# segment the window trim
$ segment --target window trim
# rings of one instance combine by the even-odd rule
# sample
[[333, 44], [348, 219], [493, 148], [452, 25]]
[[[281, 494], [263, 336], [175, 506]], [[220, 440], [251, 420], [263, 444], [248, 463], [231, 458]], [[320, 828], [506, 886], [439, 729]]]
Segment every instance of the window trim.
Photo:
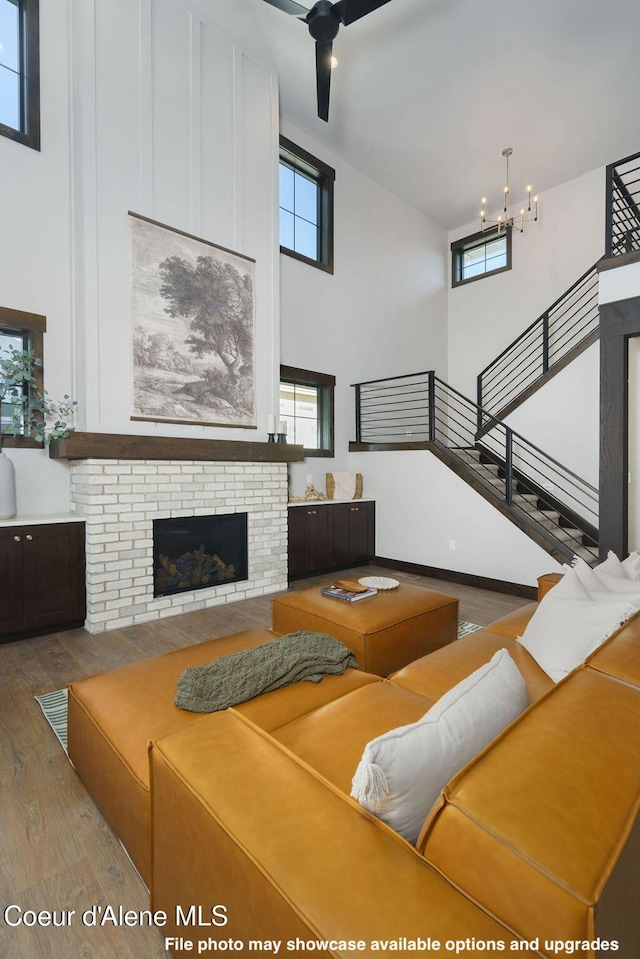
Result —
[[40, 67], [39, 44], [39, 0], [17, 0], [21, 18], [21, 37], [20, 76], [25, 78], [21, 97], [20, 112], [21, 116], [20, 129], [16, 129], [0, 122], [0, 135], [8, 138], [40, 152], [41, 146], [40, 113]]
[[[12, 331], [19, 333], [29, 332], [29, 348], [43, 362], [43, 336], [46, 331], [46, 317], [42, 315], [0, 307], [0, 329]], [[19, 436], [10, 436], [4, 435], [2, 442], [3, 448], [23, 448], [40, 449], [44, 447], [44, 442], [39, 442], [29, 435]], [[40, 394], [44, 395], [44, 362], [43, 365], [34, 368], [33, 373], [37, 389]]]
[[321, 448], [303, 448], [305, 457], [325, 457], [330, 458], [334, 457], [334, 446], [335, 424], [334, 420], [335, 402], [335, 376], [287, 366], [281, 364], [279, 383], [287, 383], [295, 385], [316, 387], [325, 391], [326, 401], [322, 405], [323, 424], [321, 426], [321, 439], [323, 431], [327, 433], [328, 446]]
[[507, 226], [504, 232], [506, 239], [506, 250], [507, 262], [505, 266], [492, 270], [486, 271], [478, 275], [464, 279], [459, 279], [461, 272], [461, 255], [464, 251], [494, 240], [499, 236], [497, 227], [482, 231], [455, 241], [451, 243], [452, 288], [457, 287], [511, 270], [512, 266], [512, 227]]
[[318, 260], [308, 257], [280, 244], [280, 252], [333, 275], [334, 270], [333, 234], [334, 212], [334, 192], [335, 170], [319, 159], [281, 135], [279, 139], [280, 148], [279, 155], [279, 163], [283, 161], [301, 173], [312, 178], [319, 186], [319, 215], [318, 219], [319, 251]]

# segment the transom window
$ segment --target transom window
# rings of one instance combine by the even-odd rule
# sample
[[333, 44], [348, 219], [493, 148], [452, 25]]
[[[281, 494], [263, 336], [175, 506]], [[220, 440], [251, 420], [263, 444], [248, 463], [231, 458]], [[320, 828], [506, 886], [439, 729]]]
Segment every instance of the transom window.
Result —
[[452, 259], [452, 285], [456, 286], [478, 279], [487, 275], [511, 269], [511, 229], [507, 228], [499, 234], [494, 230], [480, 233], [451, 243]]
[[35, 149], [40, 150], [39, 56], [39, 13], [38, 0], [0, 0], [0, 134], [9, 137]]
[[279, 189], [280, 225], [280, 251], [328, 272], [333, 272], [333, 185], [336, 171], [282, 136], [280, 142]]
[[303, 445], [307, 456], [333, 456], [334, 442], [333, 438], [334, 424], [334, 398], [335, 376], [282, 366], [280, 380], [279, 419], [287, 424], [287, 435], [290, 442]]

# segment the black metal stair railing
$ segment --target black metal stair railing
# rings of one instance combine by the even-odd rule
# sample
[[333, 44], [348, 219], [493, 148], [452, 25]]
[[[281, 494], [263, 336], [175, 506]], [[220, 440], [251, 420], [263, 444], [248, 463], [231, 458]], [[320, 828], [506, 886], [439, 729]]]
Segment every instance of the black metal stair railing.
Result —
[[584, 544], [583, 536], [585, 529], [597, 537], [598, 513], [598, 489], [436, 376], [434, 371], [417, 373], [356, 384], [356, 442], [390, 449], [431, 443], [452, 453], [487, 491], [513, 509], [534, 518], [544, 528], [551, 530], [554, 523], [545, 517], [545, 510], [559, 513], [564, 521], [563, 538], [568, 553], [586, 551], [593, 559], [597, 559], [597, 547]]
[[563, 361], [571, 351], [598, 329], [599, 320], [598, 305], [598, 273], [595, 265], [590, 268], [513, 342], [480, 373], [477, 379], [477, 402], [479, 406], [494, 413], [504, 410], [542, 377]]
[[606, 166], [606, 199], [605, 256], [610, 257], [622, 255], [640, 250], [640, 152]]

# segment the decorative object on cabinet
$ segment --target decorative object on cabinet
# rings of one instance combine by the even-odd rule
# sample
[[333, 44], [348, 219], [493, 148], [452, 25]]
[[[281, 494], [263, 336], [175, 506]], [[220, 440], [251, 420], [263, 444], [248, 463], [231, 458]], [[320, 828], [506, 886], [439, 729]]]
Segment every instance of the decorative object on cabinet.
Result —
[[304, 495], [301, 496], [289, 495], [289, 502], [300, 502], [309, 501], [326, 500], [327, 496], [319, 491], [311, 484], [307, 484]]
[[254, 259], [130, 212], [132, 309], [134, 371], [132, 420], [256, 428], [254, 339]]
[[332, 500], [346, 501], [354, 499], [360, 499], [362, 496], [362, 474], [358, 473], [344, 472], [335, 472], [331, 473], [326, 473], [326, 489], [328, 498]]
[[0, 580], [4, 587], [0, 595], [0, 642], [7, 642], [38, 631], [45, 631], [54, 626], [58, 629], [83, 626], [85, 614], [85, 524], [81, 522], [61, 522], [0, 527]]
[[51, 440], [67, 438], [74, 429], [70, 422], [77, 404], [66, 393], [62, 401], [56, 402], [51, 400], [46, 390], [40, 388], [36, 375], [37, 368], [42, 366], [42, 360], [31, 350], [21, 350], [11, 346], [0, 353], [0, 520], [16, 516], [16, 495], [14, 463], [2, 451], [3, 436], [31, 436], [39, 443], [48, 444]]

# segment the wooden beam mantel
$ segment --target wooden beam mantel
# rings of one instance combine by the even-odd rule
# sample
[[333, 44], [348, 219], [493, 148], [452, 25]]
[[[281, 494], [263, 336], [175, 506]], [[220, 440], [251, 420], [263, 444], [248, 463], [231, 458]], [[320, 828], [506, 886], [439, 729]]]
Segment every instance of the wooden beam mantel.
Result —
[[302, 445], [222, 440], [101, 433], [73, 432], [68, 438], [52, 441], [49, 447], [50, 458], [72, 460], [87, 459], [153, 460], [251, 462], [294, 462], [304, 460], [304, 450]]

